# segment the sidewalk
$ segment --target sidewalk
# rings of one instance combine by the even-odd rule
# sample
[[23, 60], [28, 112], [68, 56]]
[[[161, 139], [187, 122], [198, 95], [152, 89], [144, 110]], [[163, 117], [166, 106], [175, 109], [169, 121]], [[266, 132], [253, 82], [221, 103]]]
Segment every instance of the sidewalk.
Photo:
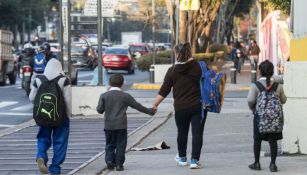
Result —
[[[190, 170], [189, 167], [179, 167], [173, 159], [177, 153], [177, 146], [176, 137], [177, 131], [173, 116], [165, 124], [156, 131], [150, 135], [136, 147], [145, 147], [156, 144], [161, 141], [165, 141], [171, 148], [167, 150], [135, 152], [133, 151], [128, 152], [126, 156], [125, 172], [106, 171], [102, 174], [115, 175], [169, 175], [173, 174], [180, 175], [195, 174], [218, 175], [263, 175], [272, 174], [269, 170], [270, 157], [264, 157], [264, 152], [269, 151], [268, 143], [263, 141], [262, 148], [262, 154], [260, 159], [262, 167], [262, 171], [252, 171], [247, 166], [253, 162], [253, 133], [252, 124], [253, 116], [248, 110], [245, 98], [225, 99], [225, 104], [222, 113], [218, 115], [214, 114], [209, 114], [206, 123], [204, 134], [204, 143], [200, 161], [203, 166], [203, 169]], [[279, 170], [278, 175], [304, 175], [307, 171], [307, 156], [281, 156], [277, 157], [277, 165]], [[188, 158], [190, 158], [191, 148], [191, 136], [189, 136], [188, 147]]]
[[[233, 66], [233, 62], [232, 61], [228, 61], [223, 67], [223, 71], [226, 73], [227, 77], [226, 91], [236, 91], [249, 90], [250, 82], [251, 82], [250, 65], [248, 61], [245, 61], [245, 63], [243, 67], [242, 68], [241, 74], [237, 74], [236, 80], [237, 80], [236, 84], [231, 84], [230, 68]], [[159, 90], [162, 84], [163, 83], [149, 83], [147, 80], [146, 82], [138, 83], [134, 83], [132, 87], [131, 86], [132, 89], [147, 90]]]

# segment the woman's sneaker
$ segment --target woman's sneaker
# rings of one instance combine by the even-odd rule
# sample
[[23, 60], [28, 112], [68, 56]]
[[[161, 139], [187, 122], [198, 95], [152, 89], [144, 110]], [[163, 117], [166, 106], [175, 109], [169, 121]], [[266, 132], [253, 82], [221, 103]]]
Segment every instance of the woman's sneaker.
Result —
[[198, 160], [194, 159], [191, 159], [190, 168], [191, 169], [197, 169], [201, 168], [201, 165]]
[[176, 155], [175, 160], [178, 164], [178, 165], [183, 166], [187, 166], [188, 165], [187, 158], [188, 157], [179, 157], [179, 155]]

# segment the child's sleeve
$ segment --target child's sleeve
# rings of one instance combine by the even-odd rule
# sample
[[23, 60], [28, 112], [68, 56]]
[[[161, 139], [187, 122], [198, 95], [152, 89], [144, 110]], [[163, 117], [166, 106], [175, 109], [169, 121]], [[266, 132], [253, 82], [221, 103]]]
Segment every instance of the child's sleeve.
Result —
[[129, 94], [128, 94], [127, 98], [128, 106], [129, 106], [141, 112], [151, 115], [153, 115], [151, 109], [149, 108], [144, 107], [144, 106], [139, 103]]
[[105, 100], [103, 96], [104, 95], [101, 95], [99, 100], [98, 105], [96, 108], [96, 109], [99, 114], [103, 114], [105, 110]]

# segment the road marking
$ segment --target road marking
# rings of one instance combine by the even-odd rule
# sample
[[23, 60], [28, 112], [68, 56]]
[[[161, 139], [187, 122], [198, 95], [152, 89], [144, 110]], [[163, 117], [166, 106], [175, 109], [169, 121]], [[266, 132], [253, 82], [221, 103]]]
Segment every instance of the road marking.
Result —
[[28, 104], [26, 105], [25, 105], [18, 107], [12, 109], [12, 111], [27, 111], [31, 109], [33, 109], [33, 104]]
[[4, 115], [7, 116], [31, 116], [34, 114], [30, 113], [19, 113], [5, 112], [0, 112], [0, 117], [1, 115], [4, 116]]
[[89, 73], [78, 75], [78, 78], [82, 78], [89, 77], [94, 75], [93, 71], [92, 73]]
[[2, 108], [13, 105], [17, 104], [19, 102], [13, 101], [9, 101], [5, 102], [0, 102], [0, 108]]
[[17, 87], [15, 88], [20, 87], [21, 87], [20, 83], [19, 85], [8, 85], [1, 87], [0, 88], [1, 89], [13, 88]]
[[0, 124], [0, 127], [10, 128], [15, 126], [16, 125], [12, 125]]

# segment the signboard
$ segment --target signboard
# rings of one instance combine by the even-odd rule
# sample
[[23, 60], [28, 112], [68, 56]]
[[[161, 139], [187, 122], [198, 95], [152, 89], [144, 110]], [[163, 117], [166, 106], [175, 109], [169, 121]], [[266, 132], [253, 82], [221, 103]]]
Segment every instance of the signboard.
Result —
[[180, 0], [180, 10], [199, 10], [200, 6], [200, 4], [199, 0]]
[[62, 0], [62, 19], [63, 33], [63, 37], [64, 43], [68, 43], [68, 0]]
[[[101, 5], [102, 17], [113, 17], [114, 15], [114, 9], [117, 4], [118, 4], [118, 0], [101, 0]], [[87, 16], [97, 16], [97, 0], [87, 0], [85, 4], [84, 11], [84, 15]]]

